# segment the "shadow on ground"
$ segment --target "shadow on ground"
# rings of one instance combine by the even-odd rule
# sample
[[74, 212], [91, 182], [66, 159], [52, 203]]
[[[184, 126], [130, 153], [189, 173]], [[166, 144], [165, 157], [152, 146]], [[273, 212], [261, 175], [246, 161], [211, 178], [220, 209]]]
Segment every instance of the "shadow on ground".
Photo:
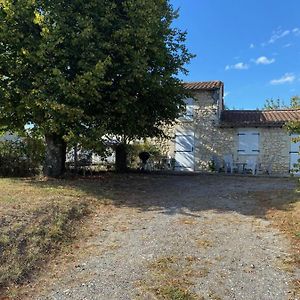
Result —
[[252, 215], [260, 218], [264, 218], [267, 212], [272, 208], [279, 210], [287, 210], [289, 203], [297, 200], [297, 195], [294, 191], [297, 185], [296, 179], [290, 178], [252, 177], [224, 176], [203, 175], [189, 176], [187, 175], [183, 176], [148, 174], [123, 174], [121, 175], [110, 173], [95, 177], [89, 177], [71, 180], [53, 180], [43, 181], [31, 180], [27, 183], [43, 188], [56, 187], [66, 187], [78, 190], [89, 196], [101, 201], [105, 199], [118, 207], [130, 207], [138, 209], [142, 212], [147, 211], [154, 211], [165, 214], [180, 214], [188, 216], [199, 217], [201, 211], [212, 210], [219, 213], [222, 213], [230, 211], [245, 215]]

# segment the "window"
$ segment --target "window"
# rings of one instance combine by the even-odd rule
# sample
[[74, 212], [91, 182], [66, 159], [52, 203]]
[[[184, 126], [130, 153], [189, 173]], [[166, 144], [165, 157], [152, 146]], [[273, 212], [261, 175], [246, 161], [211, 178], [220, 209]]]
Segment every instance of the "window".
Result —
[[184, 101], [186, 105], [186, 110], [182, 116], [181, 115], [180, 120], [185, 121], [193, 121], [194, 113], [194, 100], [191, 98], [189, 98], [185, 100]]
[[260, 150], [259, 149], [259, 138], [260, 134], [258, 132], [248, 131], [240, 131], [238, 134], [238, 154], [251, 155], [259, 154]]

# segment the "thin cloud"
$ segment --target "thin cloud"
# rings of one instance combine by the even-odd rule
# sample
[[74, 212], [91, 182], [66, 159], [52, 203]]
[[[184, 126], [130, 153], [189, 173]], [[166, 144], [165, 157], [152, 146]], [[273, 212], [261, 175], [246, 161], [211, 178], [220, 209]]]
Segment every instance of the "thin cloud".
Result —
[[299, 36], [300, 34], [300, 29], [299, 28], [295, 28], [291, 31], [297, 36]]
[[269, 44], [273, 44], [274, 43], [278, 40], [281, 39], [286, 36], [290, 34], [291, 31], [289, 30], [285, 30], [280, 29], [273, 31], [272, 35], [268, 42]]
[[284, 45], [283, 48], [288, 48], [292, 46], [294, 44], [290, 43], [288, 43]]
[[249, 47], [251, 49], [255, 48], [255, 46], [252, 42]]
[[275, 61], [275, 59], [274, 58], [270, 59], [265, 56], [262, 56], [260, 57], [255, 60], [255, 63], [259, 65], [260, 64], [264, 65], [268, 65], [274, 63]]
[[294, 82], [296, 78], [294, 74], [292, 73], [287, 73], [282, 76], [282, 77], [278, 79], [274, 79], [270, 81], [270, 84], [273, 85], [279, 85], [288, 83], [292, 83]]
[[245, 70], [249, 69], [249, 65], [242, 62], [239, 62], [239, 63], [232, 65], [227, 65], [225, 68], [225, 70], [229, 70], [233, 69], [238, 70]]
[[225, 92], [224, 94], [224, 98], [225, 98], [231, 93], [229, 92]]
[[261, 46], [264, 47], [268, 45], [269, 44], [273, 44], [279, 40], [289, 35], [300, 36], [300, 28], [296, 27], [292, 29], [288, 29], [284, 30], [280, 27], [277, 28], [277, 29], [273, 31], [271, 36], [269, 40], [266, 42], [261, 43]]

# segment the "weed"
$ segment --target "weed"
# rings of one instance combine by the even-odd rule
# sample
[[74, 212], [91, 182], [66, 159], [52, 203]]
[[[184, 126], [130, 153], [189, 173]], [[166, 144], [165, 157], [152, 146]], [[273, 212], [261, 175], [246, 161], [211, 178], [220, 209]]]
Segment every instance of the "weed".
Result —
[[204, 249], [208, 249], [208, 248], [212, 247], [212, 243], [208, 240], [200, 240], [200, 239], [196, 241], [196, 243], [198, 246], [199, 247]]
[[196, 299], [196, 295], [194, 295], [187, 290], [177, 286], [169, 285], [170, 286], [165, 286], [161, 287], [156, 290], [156, 295], [162, 297], [163, 299], [170, 300], [189, 300], [200, 299], [197, 297]]
[[152, 272], [151, 279], [144, 282], [144, 285], [147, 290], [155, 294], [158, 299], [175, 300], [182, 300], [205, 299], [200, 296], [193, 293], [191, 289], [193, 286], [193, 279], [196, 278], [207, 276], [209, 272], [208, 268], [200, 266], [198, 257], [194, 256], [179, 257], [175, 256], [166, 256], [158, 259], [151, 263], [149, 266]]

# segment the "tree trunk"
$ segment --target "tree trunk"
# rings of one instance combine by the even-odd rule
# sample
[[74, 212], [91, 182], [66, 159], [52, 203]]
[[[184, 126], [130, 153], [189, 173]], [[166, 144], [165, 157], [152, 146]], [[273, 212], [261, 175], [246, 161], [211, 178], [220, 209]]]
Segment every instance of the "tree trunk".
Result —
[[47, 134], [49, 135], [45, 135], [46, 145], [46, 153], [44, 169], [44, 174], [45, 176], [54, 177], [58, 177], [64, 174], [65, 170], [66, 152], [66, 143], [63, 139], [62, 136], [55, 134]]
[[126, 172], [127, 170], [127, 149], [126, 144], [119, 144], [116, 148], [116, 158], [115, 167], [117, 172]]

